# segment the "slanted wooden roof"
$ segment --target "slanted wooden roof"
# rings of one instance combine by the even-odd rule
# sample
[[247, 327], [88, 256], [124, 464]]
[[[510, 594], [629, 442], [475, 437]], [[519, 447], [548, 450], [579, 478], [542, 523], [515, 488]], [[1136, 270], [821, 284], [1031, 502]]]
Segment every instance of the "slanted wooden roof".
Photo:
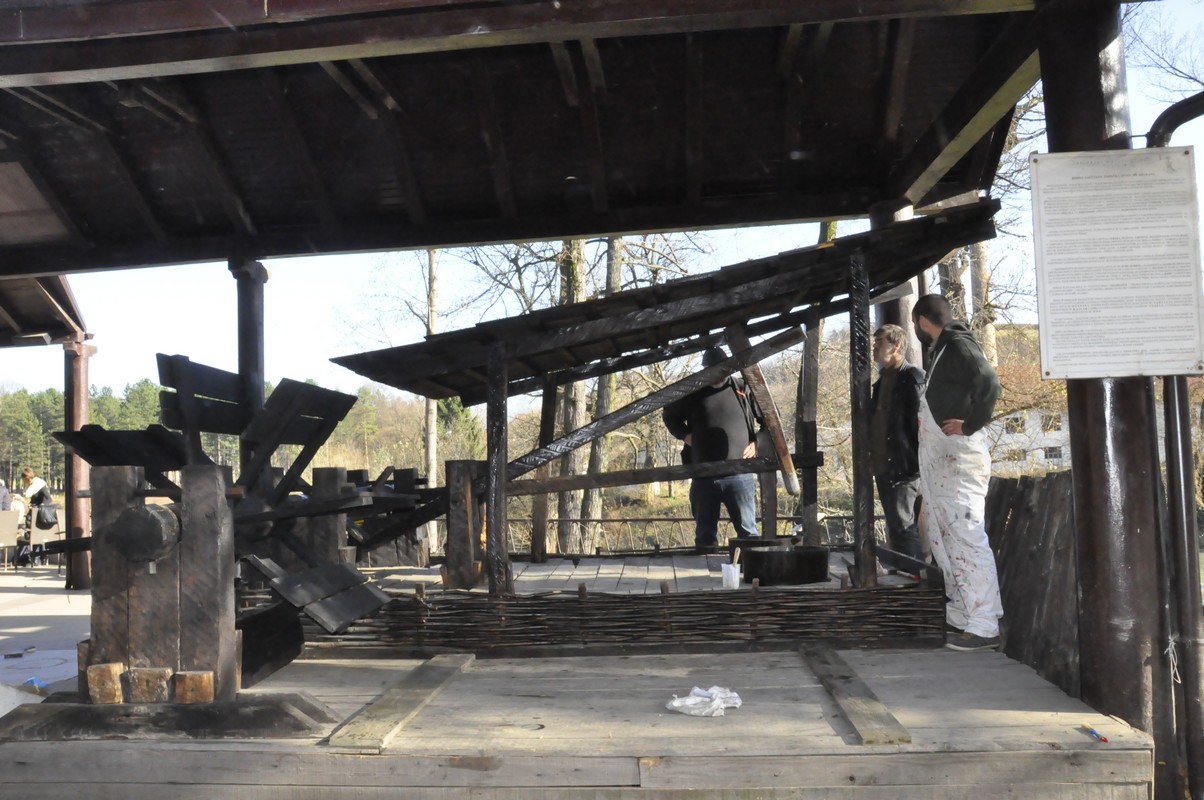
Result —
[[39, 345], [79, 340], [85, 336], [85, 324], [66, 278], [58, 277], [29, 277], [0, 279], [0, 347]]
[[469, 404], [485, 400], [487, 366], [501, 348], [507, 363], [510, 396], [539, 388], [547, 376], [560, 381], [600, 375], [699, 351], [719, 341], [726, 326], [754, 321], [748, 331], [765, 335], [846, 310], [850, 260], [863, 258], [869, 275], [871, 296], [879, 296], [919, 273], [953, 249], [995, 236], [991, 217], [998, 207], [997, 201], [984, 201], [934, 215], [892, 224], [887, 228], [841, 238], [832, 243], [783, 253], [703, 274], [576, 304], [550, 308], [430, 337], [419, 343], [340, 357], [332, 360], [371, 379], [427, 397], [441, 398], [459, 395]]
[[864, 215], [876, 201], [904, 199], [921, 205], [989, 187], [1013, 104], [1038, 76], [1031, 0], [202, 0], [12, 0], [0, 12], [0, 277], [215, 260], [700, 228]]

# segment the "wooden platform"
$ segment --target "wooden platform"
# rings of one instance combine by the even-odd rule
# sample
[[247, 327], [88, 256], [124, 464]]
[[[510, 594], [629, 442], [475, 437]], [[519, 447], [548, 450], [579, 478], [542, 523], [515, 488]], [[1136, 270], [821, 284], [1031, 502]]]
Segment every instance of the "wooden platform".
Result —
[[[323, 800], [386, 798], [525, 800], [529, 798], [741, 798], [987, 800], [1004, 797], [1031, 800], [1145, 799], [1151, 796], [1152, 743], [1148, 736], [1092, 711], [1001, 654], [924, 650], [827, 651], [808, 649], [772, 653], [475, 660], [468, 656], [440, 656], [430, 662], [393, 660], [297, 661], [253, 690], [271, 693], [310, 692], [344, 721], [315, 738], [268, 741], [170, 741], [159, 731], [145, 741], [0, 742], [6, 797], [40, 800], [57, 798]], [[671, 697], [716, 684], [737, 692], [744, 705], [713, 718], [687, 716], [664, 708]], [[1085, 724], [1100, 730], [1110, 742], [1098, 743], [1079, 728]], [[809, 664], [824, 663], [828, 689]]]

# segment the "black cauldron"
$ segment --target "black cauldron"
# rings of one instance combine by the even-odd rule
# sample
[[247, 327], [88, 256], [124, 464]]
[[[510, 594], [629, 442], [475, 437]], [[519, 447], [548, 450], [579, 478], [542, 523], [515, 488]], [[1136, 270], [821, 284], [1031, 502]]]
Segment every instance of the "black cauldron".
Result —
[[756, 547], [742, 551], [743, 579], [746, 584], [758, 578], [761, 586], [784, 585], [793, 585], [822, 582], [828, 580], [828, 550], [822, 547], [810, 546], [775, 546], [771, 547]]

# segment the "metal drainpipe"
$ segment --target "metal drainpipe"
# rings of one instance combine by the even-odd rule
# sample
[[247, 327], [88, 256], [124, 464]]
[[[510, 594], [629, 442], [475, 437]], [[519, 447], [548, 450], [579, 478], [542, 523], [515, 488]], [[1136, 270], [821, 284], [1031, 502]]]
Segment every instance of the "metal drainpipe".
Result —
[[[1188, 389], [1186, 375], [1163, 377], [1168, 509], [1170, 524], [1166, 534], [1171, 540], [1168, 549], [1171, 555], [1171, 637], [1180, 679], [1175, 688], [1178, 737], [1185, 752], [1190, 794], [1194, 798], [1204, 797], [1204, 677], [1201, 647], [1201, 599], [1198, 534], [1196, 519], [1195, 476], [1191, 453]], [[1204, 91], [1171, 106], [1158, 117], [1147, 136], [1147, 147], [1165, 147], [1179, 125], [1204, 115]]]

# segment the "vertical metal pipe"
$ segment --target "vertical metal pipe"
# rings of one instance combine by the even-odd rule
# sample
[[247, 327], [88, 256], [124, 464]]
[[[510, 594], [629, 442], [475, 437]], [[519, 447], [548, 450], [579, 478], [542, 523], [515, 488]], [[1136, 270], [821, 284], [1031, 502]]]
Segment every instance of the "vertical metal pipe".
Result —
[[[268, 278], [267, 270], [257, 261], [235, 257], [230, 259], [228, 266], [237, 283], [238, 370], [243, 387], [244, 402], [249, 413], [253, 415], [263, 408], [265, 399], [264, 391], [265, 375], [264, 332], [264, 286]], [[240, 444], [240, 473], [250, 463], [251, 453], [249, 445]]]
[[1180, 682], [1176, 699], [1176, 717], [1185, 755], [1189, 790], [1192, 797], [1204, 796], [1204, 673], [1201, 656], [1201, 597], [1198, 535], [1194, 486], [1195, 478], [1191, 455], [1191, 437], [1187, 380], [1185, 376], [1164, 377], [1163, 386], [1171, 561], [1171, 585], [1169, 593]]
[[508, 371], [504, 346], [499, 343], [492, 348], [487, 373], [487, 404], [486, 415], [487, 437], [486, 512], [486, 562], [491, 596], [513, 595], [512, 577], [508, 553], [508, 525], [506, 484]]
[[[64, 344], [65, 390], [65, 431], [77, 431], [89, 421], [89, 387], [88, 368], [90, 358], [97, 350], [80, 338]], [[89, 466], [67, 446], [65, 468], [66, 494], [65, 523], [67, 527], [66, 539], [84, 538], [91, 535], [90, 502], [82, 495], [89, 487]], [[67, 558], [66, 589], [91, 589], [90, 552], [70, 553]]]
[[[1159, 473], [1152, 382], [1144, 378], [1067, 380], [1080, 598], [1079, 640], [1082, 698], [1101, 711], [1118, 716], [1153, 735], [1156, 748], [1156, 782], [1159, 797], [1182, 796], [1182, 780], [1174, 731], [1170, 669], [1163, 636], [1163, 587], [1158, 568], [1160, 514], [1157, 507]], [[1050, 150], [1056, 152], [1126, 149], [1130, 146], [1127, 100], [1118, 1], [1068, 2], [1041, 0], [1037, 4], [1038, 36]]]
[[873, 511], [874, 491], [870, 447], [871, 426], [870, 391], [870, 357], [871, 341], [868, 276], [864, 256], [860, 251], [850, 258], [849, 292], [850, 304], [850, 388], [853, 489], [853, 521], [855, 545], [855, 563], [858, 587], [876, 586], [877, 574]]

